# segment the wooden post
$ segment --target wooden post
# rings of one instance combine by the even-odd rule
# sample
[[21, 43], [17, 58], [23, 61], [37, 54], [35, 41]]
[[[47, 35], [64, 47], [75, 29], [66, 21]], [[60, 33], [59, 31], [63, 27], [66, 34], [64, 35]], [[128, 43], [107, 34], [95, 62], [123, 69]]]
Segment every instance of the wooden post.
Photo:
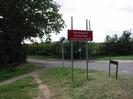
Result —
[[118, 65], [117, 63], [116, 70], [116, 78], [117, 80], [118, 72]]
[[118, 61], [114, 61], [110, 60], [109, 63], [109, 77], [110, 75], [111, 64], [117, 65], [116, 66], [116, 80], [118, 76]]

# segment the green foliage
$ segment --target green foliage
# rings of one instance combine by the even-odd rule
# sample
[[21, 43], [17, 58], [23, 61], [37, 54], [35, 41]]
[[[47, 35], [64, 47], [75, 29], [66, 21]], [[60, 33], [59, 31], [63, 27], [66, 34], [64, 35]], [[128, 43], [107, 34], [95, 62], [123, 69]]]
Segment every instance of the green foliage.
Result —
[[105, 54], [110, 55], [122, 55], [133, 54], [133, 49], [132, 51], [133, 47], [133, 40], [131, 38], [131, 32], [127, 31], [123, 31], [123, 35], [122, 36], [118, 38], [116, 34], [112, 37], [108, 36], [110, 35], [106, 36], [105, 45], [104, 50], [105, 48]]
[[[103, 56], [120, 55], [128, 55], [133, 54], [133, 41], [131, 37], [131, 33], [128, 31], [124, 31], [122, 36], [118, 37], [116, 34], [113, 36], [112, 37], [108, 35], [107, 34], [106, 39], [104, 43], [94, 43], [96, 42], [88, 43], [89, 60], [90, 59], [91, 59], [101, 55]], [[61, 58], [61, 44], [59, 43], [51, 42], [53, 43], [49, 43], [33, 44], [29, 45], [28, 50], [29, 48], [29, 54], [31, 55], [36, 54], [34, 55], [45, 56], [43, 57], [47, 56], [55, 58]], [[74, 59], [85, 59], [86, 57], [86, 43], [84, 42], [73, 42], [73, 55]], [[67, 43], [63, 44], [64, 48], [64, 55], [66, 59], [71, 59], [71, 45], [70, 43]]]
[[28, 51], [29, 55], [34, 55], [47, 56], [51, 56], [57, 58], [55, 57], [59, 58], [60, 56], [61, 51], [61, 47], [59, 43], [57, 42], [58, 43], [54, 42], [56, 43], [47, 43], [33, 44], [29, 44], [28, 47]]
[[[45, 57], [46, 55], [46, 57], [57, 58], [61, 58], [62, 48], [62, 44], [57, 42], [53, 42], [51, 43], [47, 43], [33, 44], [29, 44], [28, 47], [28, 51], [29, 55], [35, 55], [35, 56], [37, 55]], [[85, 43], [81, 42], [83, 43], [73, 43], [74, 50], [73, 57], [74, 55], [74, 59], [84, 59], [86, 55], [85, 54], [85, 49], [86, 51], [85, 46], [86, 46]], [[65, 43], [64, 45], [63, 43], [64, 51], [64, 55], [65, 59], [70, 59], [71, 57], [71, 47], [70, 43]], [[81, 54], [80, 56], [79, 48], [81, 48]]]
[[104, 44], [102, 43], [98, 43], [92, 42], [94, 43], [91, 43], [89, 47], [90, 47], [90, 51], [89, 49], [91, 55], [93, 56], [98, 55], [104, 55], [104, 50], [105, 52], [104, 48]]
[[25, 49], [23, 47], [23, 40], [27, 39], [31, 39], [31, 37], [37, 37], [41, 38], [44, 36], [48, 37], [48, 39], [45, 39], [49, 42], [51, 40], [50, 38], [50, 34], [53, 33], [59, 33], [60, 31], [64, 26], [64, 22], [62, 18], [62, 16], [59, 12], [59, 10], [60, 6], [52, 0], [0, 0], [0, 63], [5, 64], [16, 63], [20, 63], [25, 61], [26, 55]]

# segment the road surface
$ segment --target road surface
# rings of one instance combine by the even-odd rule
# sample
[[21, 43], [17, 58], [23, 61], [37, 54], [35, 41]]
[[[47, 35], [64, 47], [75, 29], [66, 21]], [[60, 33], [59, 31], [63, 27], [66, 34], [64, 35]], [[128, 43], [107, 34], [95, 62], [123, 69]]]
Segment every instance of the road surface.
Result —
[[[45, 67], [50, 67], [48, 68], [55, 67], [62, 67], [62, 61], [57, 60], [59, 61], [51, 60], [53, 61], [49, 60], [43, 60], [31, 59], [27, 59], [27, 61], [35, 64], [39, 64]], [[89, 67], [88, 69], [100, 70], [101, 71], [107, 71], [108, 73], [109, 63], [108, 61], [91, 61], [89, 62], [88, 63]], [[132, 75], [133, 77], [133, 61], [118, 61], [119, 63], [119, 73], [128, 74]], [[79, 68], [86, 69], [86, 61], [84, 60], [78, 60], [74, 61], [74, 66], [75, 68]], [[64, 66], [67, 67], [71, 67], [71, 61], [65, 61]], [[115, 72], [115, 67], [116, 67], [115, 65], [111, 65], [111, 71], [114, 72]]]

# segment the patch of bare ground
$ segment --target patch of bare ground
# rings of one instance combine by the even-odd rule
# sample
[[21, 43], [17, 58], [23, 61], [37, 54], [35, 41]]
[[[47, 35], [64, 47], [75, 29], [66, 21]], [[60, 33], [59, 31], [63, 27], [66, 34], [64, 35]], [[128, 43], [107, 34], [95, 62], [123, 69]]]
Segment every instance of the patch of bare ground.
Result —
[[50, 93], [47, 86], [44, 84], [42, 82], [39, 78], [38, 74], [34, 74], [33, 76], [35, 80], [36, 84], [37, 83], [39, 91], [38, 96], [37, 95], [36, 99], [50, 99]]

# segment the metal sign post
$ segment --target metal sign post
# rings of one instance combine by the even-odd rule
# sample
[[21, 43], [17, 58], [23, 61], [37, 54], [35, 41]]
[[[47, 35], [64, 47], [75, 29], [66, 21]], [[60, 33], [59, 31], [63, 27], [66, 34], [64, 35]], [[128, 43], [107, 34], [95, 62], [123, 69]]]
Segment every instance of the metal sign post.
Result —
[[65, 41], [65, 37], [61, 37], [59, 41], [61, 44], [62, 48], [61, 52], [62, 54], [62, 66], [64, 69], [64, 48], [63, 44]]
[[79, 53], [79, 58], [81, 61], [81, 53], [82, 49], [80, 43], [79, 44], [79, 51], [78, 49]]
[[[71, 61], [72, 73], [72, 82], [73, 80], [73, 75], [74, 77], [73, 72], [73, 42], [71, 40]], [[71, 30], [73, 30], [73, 17], [71, 17]]]
[[[88, 41], [86, 41], [86, 68], [87, 72], [86, 70], [87, 75], [86, 76], [88, 80]], [[88, 30], [88, 20], [86, 18], [86, 30]]]
[[[92, 41], [90, 41], [89, 44], [90, 44], [89, 51], [89, 59], [91, 56], [91, 48], [90, 50]], [[90, 20], [89, 21], [89, 31], [91, 31], [91, 27]]]
[[62, 42], [62, 65], [64, 69], [64, 47]]
[[[92, 41], [93, 39], [93, 31], [90, 30], [90, 21], [89, 24], [89, 32], [88, 29], [88, 20], [86, 20], [86, 30], [73, 30], [73, 17], [71, 17], [71, 30], [68, 30], [68, 39], [71, 43], [71, 60], [72, 74], [72, 82], [74, 79], [74, 75], [73, 71], [74, 67], [73, 62], [73, 42], [86, 42], [86, 65], [87, 71], [86, 69], [87, 74], [86, 72], [87, 76], [87, 80], [88, 78], [88, 41]], [[79, 52], [81, 52], [81, 49], [79, 49]]]

